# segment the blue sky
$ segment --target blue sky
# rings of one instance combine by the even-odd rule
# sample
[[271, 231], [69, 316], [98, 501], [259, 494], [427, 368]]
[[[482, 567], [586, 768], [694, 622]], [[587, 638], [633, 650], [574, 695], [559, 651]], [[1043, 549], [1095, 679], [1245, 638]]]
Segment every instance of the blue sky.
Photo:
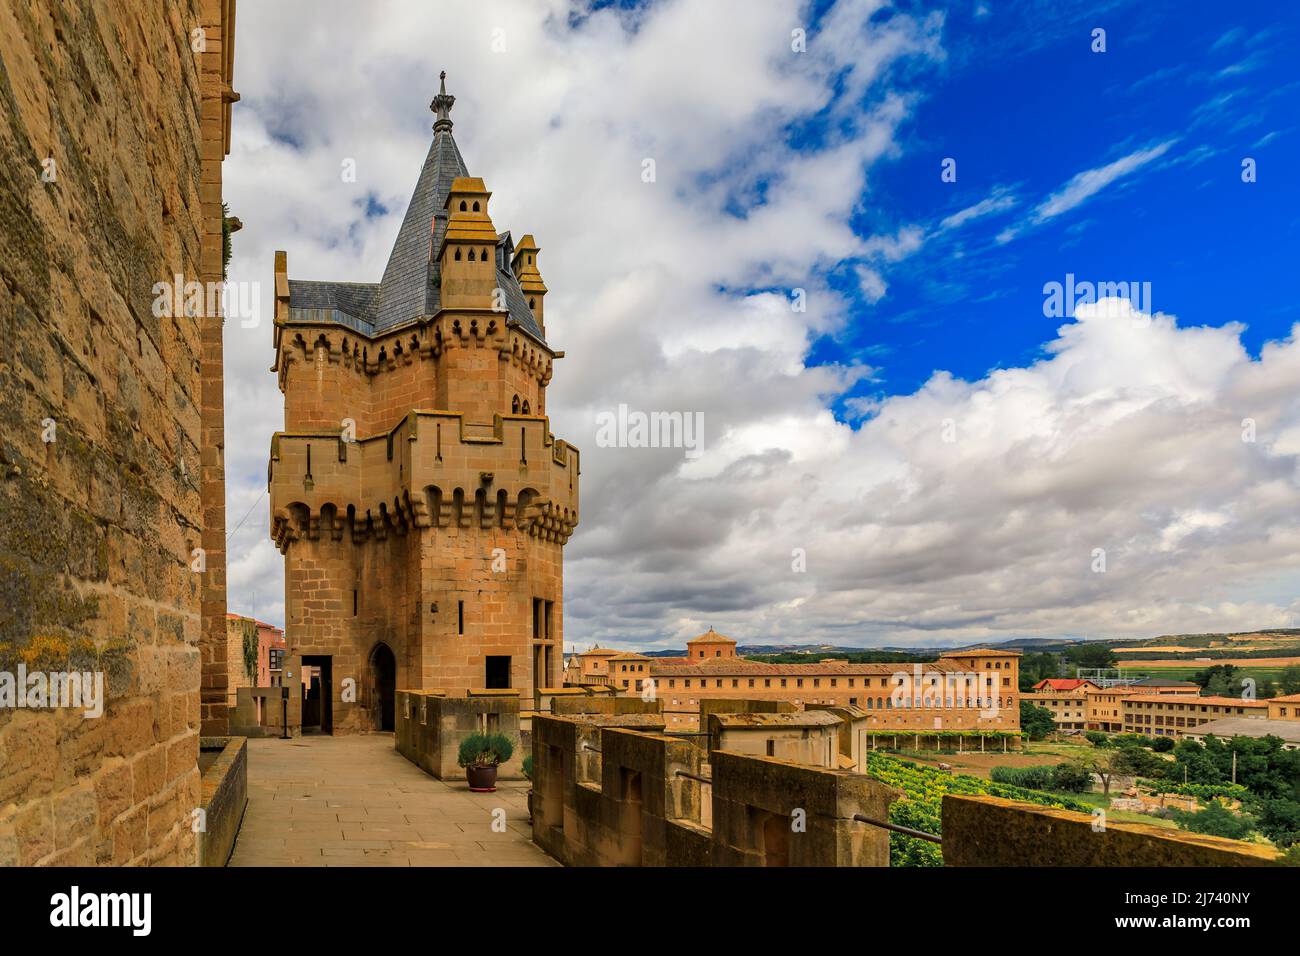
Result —
[[[889, 294], [874, 304], [857, 295], [856, 319], [839, 334], [818, 340], [808, 360], [814, 364], [860, 357], [879, 371], [850, 394], [873, 396], [912, 392], [940, 368], [970, 380], [998, 367], [1027, 364], [1053, 336], [1059, 320], [1042, 316], [1043, 285], [1072, 273], [1080, 280], [1151, 282], [1153, 307], [1178, 314], [1181, 325], [1217, 325], [1250, 318], [1243, 340], [1254, 355], [1264, 341], [1285, 336], [1300, 314], [1295, 279], [1300, 236], [1300, 127], [1300, 19], [1290, 5], [1205, 3], [1117, 4], [1100, 13], [1097, 4], [1052, 4], [1054, 24], [1046, 28], [1025, 12], [1031, 4], [944, 4], [946, 59], [908, 78], [917, 98], [914, 115], [901, 131], [898, 153], [876, 167], [853, 224], [864, 236], [938, 222], [987, 200], [996, 209], [885, 272]], [[1003, 230], [1023, 224], [1036, 206], [1081, 173], [1165, 144], [1167, 151], [1061, 213], [1005, 242], [997, 241]], [[957, 161], [957, 182], [940, 182], [940, 163], [949, 156]], [[1257, 182], [1243, 184], [1241, 162], [1248, 156], [1257, 161]], [[1106, 52], [1091, 51], [1093, 27], [1106, 29]], [[858, 285], [846, 268], [836, 286], [852, 295]], [[899, 9], [922, 14], [935, 5], [902, 3]]]

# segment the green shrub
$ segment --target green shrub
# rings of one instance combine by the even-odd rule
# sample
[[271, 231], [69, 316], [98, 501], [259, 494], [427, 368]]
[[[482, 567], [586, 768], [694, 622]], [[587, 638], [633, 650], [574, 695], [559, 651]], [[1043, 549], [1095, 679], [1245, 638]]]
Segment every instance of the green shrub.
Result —
[[1063, 792], [1080, 793], [1090, 790], [1092, 783], [1092, 774], [1080, 763], [1074, 762], [1060, 764], [1053, 768], [1050, 789]]
[[1235, 814], [1215, 799], [1205, 809], [1198, 812], [1186, 812], [1175, 809], [1171, 810], [1170, 816], [1181, 829], [1203, 834], [1241, 840], [1246, 838], [1255, 830], [1255, 821], [1249, 816]]
[[1097, 731], [1086, 731], [1084, 737], [1091, 743], [1097, 747], [1103, 748], [1109, 746], [1109, 737], [1104, 733]]
[[501, 734], [487, 734], [475, 733], [461, 741], [458, 753], [458, 762], [461, 767], [477, 766], [479, 767], [494, 766], [509, 760], [513, 753], [513, 744], [509, 738]]
[[522, 765], [522, 773], [531, 781], [533, 778], [533, 756], [530, 754], [523, 758]]
[[991, 781], [1034, 790], [1044, 790], [1049, 789], [1052, 774], [1050, 766], [1040, 766], [1020, 767], [998, 766], [992, 768], [990, 775]]

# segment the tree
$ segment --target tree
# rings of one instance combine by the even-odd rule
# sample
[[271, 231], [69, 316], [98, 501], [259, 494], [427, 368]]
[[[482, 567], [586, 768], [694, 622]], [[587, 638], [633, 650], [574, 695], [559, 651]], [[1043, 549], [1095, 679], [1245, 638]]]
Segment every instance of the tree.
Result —
[[1132, 744], [1118, 748], [1110, 765], [1114, 773], [1159, 779], [1165, 776], [1170, 763], [1147, 749]]
[[1028, 734], [1030, 740], [1041, 740], [1056, 730], [1056, 724], [1051, 711], [1027, 701], [1020, 700], [1020, 722], [1022, 731]]
[[1261, 801], [1257, 824], [1260, 831], [1279, 847], [1300, 846], [1300, 802], [1286, 799]]
[[1300, 666], [1293, 665], [1286, 668], [1279, 674], [1279, 687], [1282, 695], [1290, 695], [1300, 693]]
[[1116, 658], [1110, 646], [1099, 643], [1086, 643], [1066, 648], [1065, 658], [1077, 667], [1084, 668], [1104, 668], [1113, 667], [1116, 662]]
[[1053, 768], [1050, 789], [1064, 792], [1079, 793], [1089, 790], [1092, 783], [1092, 773], [1077, 761], [1071, 761], [1066, 763], [1060, 764]]
[[1253, 819], [1248, 816], [1240, 816], [1229, 810], [1219, 800], [1212, 800], [1205, 809], [1197, 812], [1181, 811], [1174, 808], [1168, 812], [1180, 828], [1193, 832], [1239, 840], [1247, 838], [1255, 828]]
[[1109, 795], [1112, 775], [1116, 772], [1114, 764], [1119, 755], [1119, 751], [1113, 750], [1105, 750], [1092, 752], [1078, 761], [1079, 766], [1085, 771], [1091, 774], [1095, 774], [1100, 778], [1103, 788], [1103, 794]]
[[1061, 673], [1061, 660], [1058, 655], [1048, 652], [1029, 653], [1022, 657], [1019, 672], [1020, 692], [1029, 692], [1035, 684], [1045, 679], [1058, 677]]
[[1110, 746], [1110, 739], [1108, 735], [1099, 731], [1085, 731], [1084, 737], [1096, 747], [1105, 748]]
[[1233, 696], [1236, 683], [1238, 668], [1234, 665], [1214, 665], [1208, 668], [1197, 672], [1192, 676], [1191, 680], [1199, 685], [1208, 694], [1219, 696]]

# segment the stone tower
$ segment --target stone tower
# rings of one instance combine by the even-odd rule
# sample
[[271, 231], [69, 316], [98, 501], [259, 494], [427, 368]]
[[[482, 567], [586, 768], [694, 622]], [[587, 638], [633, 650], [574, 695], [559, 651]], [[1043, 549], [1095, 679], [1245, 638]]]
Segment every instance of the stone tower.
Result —
[[286, 563], [286, 684], [296, 685], [305, 666], [315, 689], [290, 696], [290, 722], [337, 732], [391, 727], [394, 689], [442, 689], [452, 696], [483, 688], [513, 688], [528, 702], [537, 687], [557, 685], [562, 665], [562, 549], [578, 522], [579, 452], [550, 434], [545, 394], [558, 353], [546, 341], [543, 317], [544, 285], [531, 235], [515, 244], [509, 232], [498, 233], [489, 214], [490, 193], [481, 178], [471, 177], [454, 140], [445, 77], [431, 107], [437, 115], [433, 139], [382, 279], [377, 283], [289, 280], [285, 252], [275, 258], [275, 371], [284, 397], [285, 429], [273, 437], [269, 466], [271, 533]]

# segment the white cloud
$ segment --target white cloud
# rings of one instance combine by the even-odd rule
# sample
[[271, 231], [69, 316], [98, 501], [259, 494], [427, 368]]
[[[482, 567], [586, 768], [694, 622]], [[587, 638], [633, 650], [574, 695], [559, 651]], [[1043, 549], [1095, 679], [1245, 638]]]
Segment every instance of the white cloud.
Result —
[[1081, 172], [1073, 177], [1059, 190], [1051, 195], [1033, 211], [1032, 219], [1036, 223], [1042, 223], [1075, 208], [1115, 181], [1137, 170], [1165, 154], [1176, 140], [1169, 140], [1152, 147], [1135, 151], [1108, 164]]
[[964, 208], [940, 221], [940, 230], [947, 231], [959, 227], [969, 221], [1002, 212], [1012, 208], [1017, 204], [1016, 198], [1000, 188], [989, 196], [979, 202]]

